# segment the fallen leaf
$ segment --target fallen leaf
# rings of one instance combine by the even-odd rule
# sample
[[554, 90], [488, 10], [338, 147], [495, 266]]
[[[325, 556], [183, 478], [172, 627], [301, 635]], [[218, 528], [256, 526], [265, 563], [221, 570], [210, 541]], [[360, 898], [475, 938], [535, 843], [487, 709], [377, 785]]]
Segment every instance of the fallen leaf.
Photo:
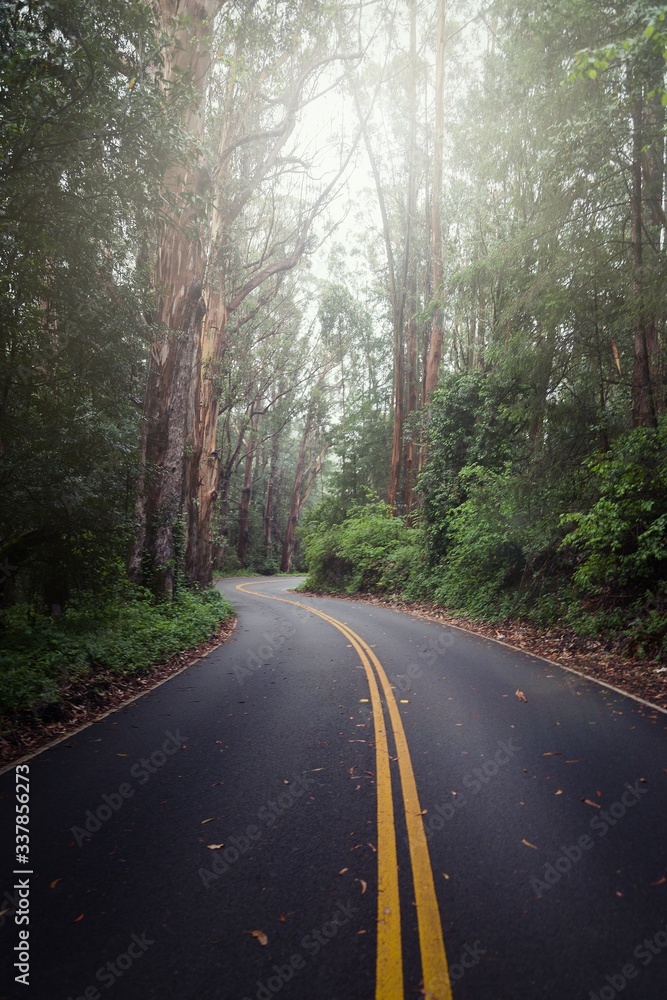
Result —
[[348, 867], [344, 867], [337, 873], [340, 875], [342, 875], [346, 873], [349, 869]]
[[54, 889], [57, 884], [64, 878], [62, 877], [58, 877], [50, 883], [50, 889]]
[[612, 350], [615, 362], [619, 375], [622, 375], [619, 353], [616, 343], [613, 341], [611, 341]]
[[281, 913], [279, 916], [279, 920], [284, 923], [286, 922], [286, 915], [285, 913]]
[[617, 890], [616, 891], [615, 895], [622, 898], [624, 894], [621, 892]]
[[656, 886], [667, 883], [667, 876], [663, 875], [658, 881], [649, 883], [652, 886]]
[[221, 843], [217, 844], [211, 844], [207, 845], [208, 849], [215, 850], [220, 849], [224, 847], [224, 843]]
[[203, 825], [213, 821], [219, 817], [211, 817], [201, 821], [201, 825]]
[[443, 872], [442, 874], [445, 879], [449, 880], [450, 878], [450, 877], [447, 873]]
[[521, 690], [517, 689], [515, 693], [516, 697], [521, 701], [523, 702], [527, 702], [527, 698], [523, 692]]
[[522, 838], [522, 842], [524, 845], [529, 847], [533, 849], [537, 849], [536, 845], [535, 845], [528, 841], [524, 838]]
[[601, 807], [599, 804], [585, 797], [582, 801], [590, 806], [600, 809]]
[[80, 920], [84, 919], [84, 914], [82, 913], [76, 918], [72, 922], [72, 923], [76, 923], [82, 921]]
[[567, 759], [565, 763], [569, 764], [573, 764], [582, 762], [582, 760], [580, 759]]
[[602, 798], [602, 794], [601, 791], [597, 790], [596, 789], [596, 794], [598, 798]]
[[367, 884], [365, 880], [361, 879], [355, 879], [355, 881], [357, 881], [361, 884], [362, 888], [361, 889], [361, 894], [365, 893], [367, 889]]
[[266, 934], [261, 930], [253, 930], [245, 933], [249, 933], [257, 939], [260, 945], [265, 946], [268, 944], [268, 938]]
[[116, 756], [122, 757], [126, 757], [129, 755], [125, 753], [117, 753]]
[[560, 789], [553, 794], [558, 795], [562, 795], [563, 793], [564, 792]]
[[562, 755], [562, 752], [546, 752], [542, 754], [543, 756], [548, 757], [558, 755]]
[[375, 854], [377, 851], [377, 850], [375, 846], [372, 843], [368, 842], [367, 841], [367, 845]]

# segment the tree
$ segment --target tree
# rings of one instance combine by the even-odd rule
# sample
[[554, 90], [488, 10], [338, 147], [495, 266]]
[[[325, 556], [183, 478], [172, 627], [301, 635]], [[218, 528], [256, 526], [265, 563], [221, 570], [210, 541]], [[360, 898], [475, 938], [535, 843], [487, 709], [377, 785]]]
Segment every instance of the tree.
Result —
[[[256, 289], [265, 288], [265, 304], [276, 294], [284, 274], [295, 268], [308, 248], [310, 229], [333, 193], [352, 156], [354, 145], [342, 151], [338, 168], [315, 191], [308, 180], [309, 163], [289, 146], [301, 107], [317, 98], [319, 77], [333, 62], [355, 57], [333, 52], [320, 29], [317, 12], [308, 2], [282, 13], [239, 9], [229, 10], [219, 21], [214, 39], [219, 52], [230, 54], [212, 73], [208, 44], [217, 6], [212, 1], [182, 22], [174, 71], [191, 75], [195, 91], [183, 124], [195, 153], [188, 163], [165, 179], [165, 188], [176, 207], [168, 220], [158, 254], [158, 278], [171, 292], [159, 305], [145, 410], [146, 434], [142, 451], [143, 481], [137, 512], [140, 528], [131, 561], [133, 577], [150, 579], [155, 592], [169, 596], [173, 591], [176, 562], [174, 526], [185, 525], [185, 573], [190, 582], [205, 583], [210, 579], [212, 556], [211, 520], [217, 496], [220, 470], [216, 438], [219, 410], [215, 373], [224, 349], [229, 318]], [[273, 32], [281, 30], [285, 48], [276, 53]], [[205, 160], [201, 151], [206, 144], [210, 159]], [[244, 73], [237, 71], [241, 61], [247, 66]], [[241, 233], [239, 246], [230, 250]]]
[[72, 589], [99, 588], [116, 575], [130, 536], [135, 454], [138, 431], [137, 399], [141, 396], [146, 333], [147, 284], [142, 268], [130, 265], [151, 237], [157, 185], [174, 145], [174, 116], [184, 90], [175, 86], [170, 107], [165, 107], [161, 86], [165, 40], [156, 32], [151, 10], [143, 4], [80, 2], [44, 4], [5, 3], [0, 13], [0, 117], [1, 121], [0, 272], [0, 448], [2, 452], [0, 535], [2, 558], [13, 569], [2, 577], [6, 598], [34, 597], [48, 605], [63, 605]]

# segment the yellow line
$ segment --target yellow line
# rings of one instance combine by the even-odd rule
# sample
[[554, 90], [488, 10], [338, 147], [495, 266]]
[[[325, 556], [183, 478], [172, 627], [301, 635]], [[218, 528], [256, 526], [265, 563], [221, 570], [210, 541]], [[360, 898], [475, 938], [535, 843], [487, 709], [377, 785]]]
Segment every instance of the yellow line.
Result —
[[391, 788], [390, 762], [385, 719], [379, 689], [369, 660], [357, 636], [348, 632], [342, 625], [323, 613], [298, 602], [245, 589], [246, 585], [240, 584], [235, 588], [246, 593], [291, 604], [305, 609], [323, 618], [349, 638], [363, 665], [369, 685], [375, 732], [376, 754], [377, 817], [378, 839], [377, 847], [378, 869], [378, 902], [377, 921], [378, 935], [376, 969], [376, 1000], [403, 1000], [402, 939], [401, 935], [397, 856], [393, 799]]
[[[388, 877], [395, 871], [396, 851], [393, 812], [393, 804], [386, 805], [386, 795], [391, 796], [390, 774], [388, 791], [383, 777], [381, 805], [380, 770], [380, 742], [383, 747], [382, 757], [386, 760], [388, 773], [388, 752], [384, 719], [377, 683], [368, 663], [369, 659], [376, 670], [386, 700], [396, 744], [414, 885], [422, 966], [424, 996], [430, 1000], [453, 1000], [439, 910], [420, 805], [404, 727], [388, 678], [379, 660], [368, 644], [347, 625], [318, 610], [300, 602], [245, 589], [247, 585], [240, 584], [237, 589], [253, 595], [298, 606], [326, 620], [351, 640], [363, 663], [369, 683], [374, 716], [380, 722], [376, 727], [376, 753], [378, 780], [378, 877], [380, 889], [378, 904], [378, 946], [376, 1000], [383, 1000], [402, 996], [402, 972], [400, 939], [396, 944], [395, 935], [400, 933], [400, 917], [396, 918], [393, 910], [398, 901], [398, 877], [391, 879], [391, 890], [385, 889], [380, 876], [380, 821], [392, 823], [391, 835], [383, 830], [383, 843], [389, 857], [393, 846], [393, 863], [383, 863], [384, 871]], [[391, 922], [391, 935], [383, 920], [383, 897], [394, 899], [394, 891], [396, 901], [387, 917]], [[396, 977], [392, 987], [391, 978], [395, 973]]]

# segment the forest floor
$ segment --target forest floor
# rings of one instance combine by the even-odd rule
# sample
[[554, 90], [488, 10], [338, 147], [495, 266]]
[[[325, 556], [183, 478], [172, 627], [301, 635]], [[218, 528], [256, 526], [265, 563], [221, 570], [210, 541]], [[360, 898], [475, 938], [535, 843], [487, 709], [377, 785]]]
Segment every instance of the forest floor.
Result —
[[[337, 594], [327, 594], [345, 600], [362, 601], [408, 613], [480, 634], [559, 664], [587, 677], [603, 682], [623, 692], [645, 700], [667, 710], [667, 667], [653, 660], [627, 657], [623, 652], [624, 640], [617, 638], [579, 636], [570, 629], [541, 628], [522, 622], [484, 623], [468, 617], [451, 615], [437, 605], [395, 597], [381, 597], [371, 594], [348, 596]], [[314, 591], [311, 596], [325, 596]]]
[[236, 617], [230, 617], [210, 637], [198, 646], [178, 652], [162, 663], [156, 663], [150, 671], [134, 677], [119, 677], [111, 672], [94, 673], [83, 681], [65, 684], [60, 691], [61, 699], [57, 704], [48, 705], [40, 719], [30, 712], [10, 720], [2, 720], [3, 728], [0, 732], [0, 769], [16, 762], [25, 756], [46, 748], [53, 743], [116, 710], [175, 675], [216, 648], [231, 636], [236, 626]]

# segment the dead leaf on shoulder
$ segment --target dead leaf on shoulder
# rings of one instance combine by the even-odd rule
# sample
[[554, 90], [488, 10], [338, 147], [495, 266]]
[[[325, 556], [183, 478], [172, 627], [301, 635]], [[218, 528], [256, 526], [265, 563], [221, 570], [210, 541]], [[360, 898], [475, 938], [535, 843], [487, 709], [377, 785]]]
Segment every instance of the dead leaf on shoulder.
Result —
[[523, 702], [527, 702], [527, 698], [524, 693], [524, 692], [518, 689], [517, 689], [515, 693], [516, 696], [519, 700]]

